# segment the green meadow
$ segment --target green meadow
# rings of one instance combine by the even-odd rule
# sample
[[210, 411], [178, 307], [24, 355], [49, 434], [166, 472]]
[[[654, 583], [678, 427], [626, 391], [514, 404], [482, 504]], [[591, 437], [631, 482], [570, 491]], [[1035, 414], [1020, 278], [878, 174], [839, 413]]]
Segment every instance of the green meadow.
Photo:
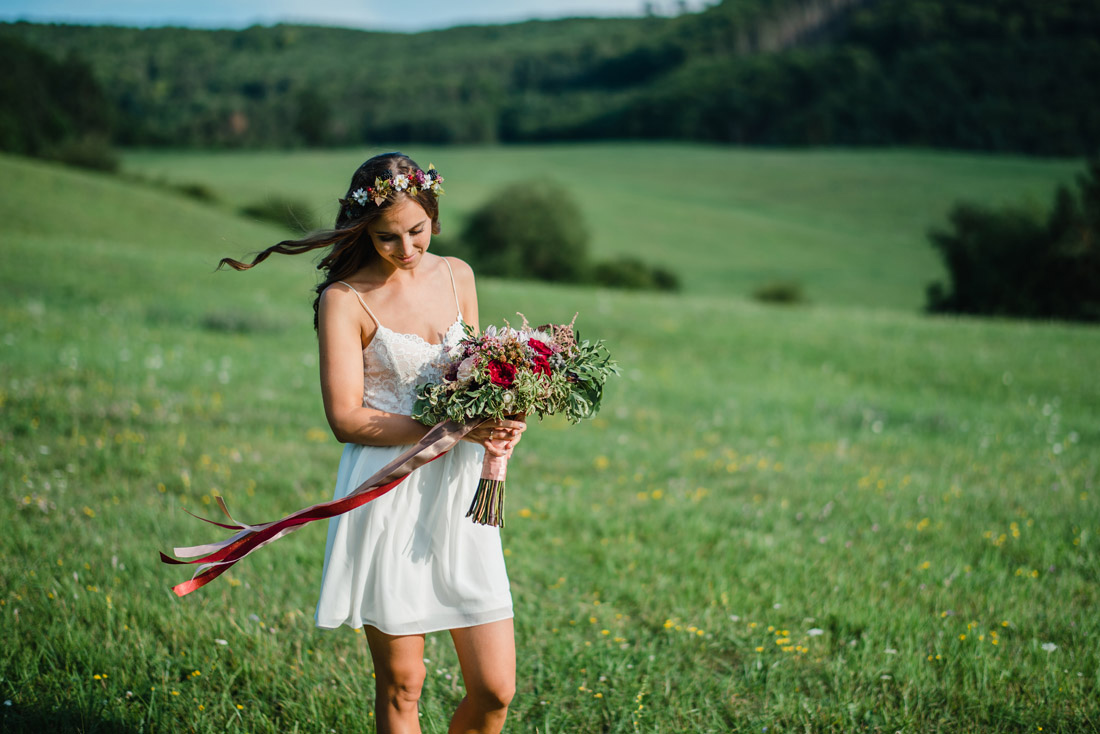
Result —
[[[577, 320], [583, 335], [604, 338], [621, 365], [599, 418], [574, 427], [552, 420], [531, 426], [511, 465], [504, 537], [516, 610], [519, 685], [506, 732], [1083, 732], [1100, 730], [1100, 385], [1100, 332], [1090, 326], [921, 316], [923, 285], [940, 272], [923, 234], [957, 198], [1046, 203], [1052, 186], [1073, 176], [1075, 163], [910, 151], [756, 151], [697, 147], [608, 145], [412, 151], [447, 175], [445, 233], [497, 186], [515, 178], [549, 175], [573, 182], [591, 224], [596, 254], [633, 252], [679, 270], [687, 288], [680, 296], [480, 280], [482, 325], [523, 312], [535, 321]], [[180, 600], [169, 590], [188, 570], [159, 563], [157, 551], [223, 537], [183, 511], [212, 516], [217, 493], [244, 522], [263, 522], [329, 497], [341, 448], [328, 432], [320, 402], [310, 304], [316, 274], [310, 257], [272, 259], [248, 273], [213, 272], [217, 259], [259, 250], [285, 233], [231, 211], [270, 192], [299, 196], [324, 213], [363, 152], [129, 154], [124, 167], [147, 178], [211, 185], [223, 203], [205, 205], [153, 185], [0, 156], [0, 607], [0, 730], [18, 732], [373, 732], [371, 662], [362, 633], [316, 630], [311, 623], [326, 534], [320, 522], [262, 549], [209, 586]], [[446, 634], [427, 642], [422, 730], [440, 734], [462, 693], [460, 670]], [[802, 279], [813, 302], [800, 308], [765, 307], [743, 297], [758, 280]]]
[[[923, 306], [926, 285], [944, 275], [938, 256], [928, 244], [927, 229], [944, 224], [951, 205], [961, 199], [1047, 208], [1056, 184], [1070, 182], [1082, 165], [1077, 161], [911, 150], [813, 150], [751, 149], [685, 144], [602, 143], [496, 147], [420, 147], [406, 150], [423, 166], [432, 161], [447, 179], [441, 217], [444, 236], [458, 236], [463, 216], [512, 182], [546, 177], [567, 185], [581, 207], [592, 235], [592, 251], [598, 257], [633, 255], [676, 271], [689, 293], [743, 297], [762, 285], [780, 280], [799, 281], [811, 301], [837, 305], [881, 306], [912, 311]], [[271, 196], [290, 196], [308, 205], [322, 222], [331, 223], [352, 171], [363, 159], [383, 150], [307, 151], [295, 152], [131, 152], [124, 157], [125, 170], [155, 181], [205, 184], [232, 210]]]

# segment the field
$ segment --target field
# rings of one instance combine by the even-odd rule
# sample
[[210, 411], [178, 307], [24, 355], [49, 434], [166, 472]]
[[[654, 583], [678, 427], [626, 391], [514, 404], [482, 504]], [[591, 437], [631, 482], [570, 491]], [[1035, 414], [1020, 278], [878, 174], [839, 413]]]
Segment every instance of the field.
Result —
[[[1008, 202], [1046, 208], [1056, 184], [1071, 182], [1080, 162], [909, 150], [756, 150], [700, 145], [606, 144], [496, 147], [412, 148], [407, 151], [423, 165], [432, 160], [448, 180], [442, 216], [443, 235], [457, 236], [463, 216], [510, 182], [546, 177], [566, 184], [581, 206], [592, 234], [592, 250], [598, 257], [631, 254], [676, 271], [690, 293], [743, 297], [761, 285], [783, 279], [801, 283], [811, 301], [828, 304], [871, 306], [913, 310], [923, 306], [926, 284], [944, 275], [937, 255], [927, 242], [927, 229], [943, 224], [951, 205], [962, 198], [992, 204]], [[308, 204], [323, 222], [331, 222], [353, 168], [375, 151], [209, 153], [131, 152], [123, 160], [127, 171], [154, 180], [207, 185], [231, 209], [275, 195], [289, 196]]]
[[[915, 312], [923, 282], [936, 268], [920, 238], [926, 221], [902, 217], [918, 194], [928, 214], [962, 194], [1047, 199], [1046, 183], [1070, 176], [1071, 164], [886, 151], [891, 169], [927, 172], [892, 193], [870, 182], [881, 205], [861, 216], [860, 197], [828, 180], [871, 176], [869, 154], [730, 151], [729, 158], [816, 172], [794, 180], [803, 194], [755, 216], [749, 202], [727, 214], [715, 206], [687, 233], [694, 200], [669, 204], [673, 215], [646, 220], [614, 203], [630, 187], [588, 181], [608, 190], [608, 220], [597, 226], [597, 198], [586, 198], [600, 252], [615, 252], [648, 234], [643, 255], [706, 254], [683, 273], [693, 290], [678, 297], [481, 280], [482, 324], [522, 311], [537, 320], [578, 319], [584, 335], [605, 337], [623, 368], [598, 419], [574, 428], [549, 420], [530, 429], [511, 467], [505, 541], [516, 609], [519, 685], [507, 732], [1079, 732], [1100, 730], [1100, 385], [1100, 331], [1072, 325], [921, 317]], [[218, 257], [252, 251], [281, 237], [280, 231], [147, 185], [0, 156], [0, 488], [0, 730], [18, 732], [371, 732], [372, 669], [362, 634], [315, 630], [311, 617], [323, 554], [324, 527], [307, 527], [239, 564], [218, 581], [181, 601], [168, 590], [187, 573], [158, 563], [156, 551], [218, 537], [182, 509], [208, 514], [217, 492], [244, 521], [265, 521], [328, 497], [340, 448], [327, 431], [316, 384], [316, 347], [308, 316], [314, 272], [308, 258], [272, 260], [250, 273], [211, 272]], [[819, 247], [860, 241], [860, 260], [810, 279], [818, 267], [791, 259], [817, 303], [809, 308], [767, 308], [724, 292], [724, 274], [743, 292], [746, 249], [716, 247], [716, 226], [739, 238], [753, 222], [777, 243], [796, 225]], [[250, 201], [256, 188], [293, 192], [323, 205], [328, 169], [342, 182], [349, 154], [303, 153], [278, 165], [303, 177], [276, 188], [274, 154], [174, 155], [128, 155], [129, 169], [215, 183], [226, 202]], [[461, 692], [461, 677], [446, 635], [429, 637], [422, 729], [442, 733]], [[504, 154], [479, 179], [476, 150], [431, 151], [432, 160], [455, 181], [445, 201], [464, 212], [486, 192], [463, 193], [464, 180], [505, 181], [534, 149]], [[539, 154], [565, 172], [569, 157], [548, 147]], [[769, 276], [808, 244], [766, 261]], [[597, 160], [621, 160], [612, 146], [591, 149]], [[602, 182], [633, 174], [597, 166]], [[766, 185], [780, 191], [783, 178], [771, 169]], [[863, 258], [882, 236], [882, 259]], [[634, 228], [617, 240], [614, 221]]]

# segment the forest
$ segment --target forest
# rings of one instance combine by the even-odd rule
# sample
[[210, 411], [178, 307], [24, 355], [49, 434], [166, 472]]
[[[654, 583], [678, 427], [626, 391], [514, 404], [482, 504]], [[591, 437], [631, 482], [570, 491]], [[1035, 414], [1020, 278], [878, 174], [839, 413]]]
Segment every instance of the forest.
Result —
[[[1048, 155], [1088, 155], [1100, 139], [1100, 3], [1092, 0], [727, 0], [704, 10], [675, 17], [583, 18], [455, 28], [411, 34], [290, 25], [256, 26], [238, 31], [0, 23], [0, 48], [14, 73], [0, 85], [0, 147], [31, 153], [45, 116], [57, 130], [103, 130], [115, 145], [258, 148], [366, 144], [377, 142], [482, 143], [571, 140], [660, 139], [763, 145], [916, 145]], [[52, 87], [61, 67], [74, 79], [95, 78], [104, 105], [24, 105], [27, 87]], [[97, 98], [83, 83], [83, 99]]]

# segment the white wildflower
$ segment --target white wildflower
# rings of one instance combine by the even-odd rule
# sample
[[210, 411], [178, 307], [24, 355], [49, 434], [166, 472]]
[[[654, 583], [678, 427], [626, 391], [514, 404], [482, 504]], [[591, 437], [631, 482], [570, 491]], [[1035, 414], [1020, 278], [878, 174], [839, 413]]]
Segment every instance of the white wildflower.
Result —
[[807, 631], [808, 636], [813, 637], [819, 636], [825, 633], [821, 628], [812, 628]]
[[351, 198], [355, 200], [360, 205], [365, 205], [370, 199], [367, 191], [363, 188], [359, 188], [351, 194]]
[[1054, 651], [1059, 647], [1054, 643], [1050, 642], [1046, 642], [1041, 645], [1041, 649], [1049, 653]]

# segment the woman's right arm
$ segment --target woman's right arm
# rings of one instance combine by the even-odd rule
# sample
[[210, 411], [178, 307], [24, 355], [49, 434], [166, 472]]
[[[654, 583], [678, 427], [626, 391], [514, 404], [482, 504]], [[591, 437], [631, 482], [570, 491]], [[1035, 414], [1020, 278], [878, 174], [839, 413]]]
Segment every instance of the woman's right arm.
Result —
[[408, 416], [376, 410], [362, 405], [364, 388], [361, 328], [362, 309], [354, 293], [342, 287], [330, 287], [321, 294], [318, 309], [318, 334], [320, 354], [320, 381], [325, 413], [335, 437], [341, 442], [382, 446], [416, 444], [429, 428]]

